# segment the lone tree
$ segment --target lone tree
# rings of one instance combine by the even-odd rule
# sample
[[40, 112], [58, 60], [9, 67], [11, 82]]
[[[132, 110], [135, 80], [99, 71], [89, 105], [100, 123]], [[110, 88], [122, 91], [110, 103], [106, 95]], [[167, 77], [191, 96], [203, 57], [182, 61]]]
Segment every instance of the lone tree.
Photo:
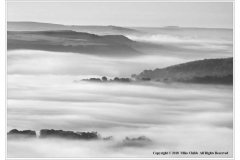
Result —
[[107, 79], [104, 75], [104, 77], [102, 77], [102, 81], [107, 81]]
[[120, 80], [117, 76], [116, 78], [115, 76], [114, 81], [119, 81]]

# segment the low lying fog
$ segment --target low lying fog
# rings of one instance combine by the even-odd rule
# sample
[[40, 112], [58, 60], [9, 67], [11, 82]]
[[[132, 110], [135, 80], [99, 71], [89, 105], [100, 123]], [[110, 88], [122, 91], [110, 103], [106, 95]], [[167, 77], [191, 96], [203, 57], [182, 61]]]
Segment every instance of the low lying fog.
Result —
[[[8, 75], [7, 79], [8, 85], [7, 93], [8, 97], [7, 106], [7, 130], [15, 129], [22, 130], [34, 130], [38, 132], [42, 129], [59, 129], [73, 131], [98, 131], [103, 137], [113, 136], [115, 141], [76, 141], [41, 139], [22, 141], [8, 141], [8, 157], [130, 157], [162, 157], [153, 155], [153, 151], [220, 151], [228, 152], [228, 155], [219, 155], [219, 157], [232, 157], [233, 153], [232, 141], [233, 135], [233, 86], [211, 85], [177, 84], [152, 83], [148, 84], [112, 83], [97, 83], [85, 82], [73, 83], [73, 81], [88, 77], [99, 77], [103, 76], [112, 77], [128, 77], [134, 73], [138, 73], [145, 69], [152, 69], [186, 61], [184, 59], [172, 58], [141, 57], [122, 60], [68, 53], [58, 53], [38, 51], [23, 51], [8, 51]], [[152, 140], [153, 144], [144, 146], [133, 146], [121, 145], [126, 136], [130, 138], [136, 138], [143, 135]], [[189, 156], [185, 157], [200, 157], [195, 155]]]
[[[135, 41], [150, 43], [159, 45], [163, 47], [168, 47], [170, 50], [177, 46], [177, 50], [175, 54], [175, 55], [179, 55], [179, 57], [183, 57], [187, 60], [189, 56], [191, 57], [195, 57], [204, 59], [205, 58], [215, 58], [226, 57], [230, 57], [232, 56], [233, 48], [233, 44], [232, 37], [230, 38], [223, 37], [219, 38], [207, 37], [200, 37], [196, 35], [186, 36], [173, 35], [165, 34], [151, 34], [147, 35], [128, 35], [127, 37], [132, 40]], [[168, 51], [158, 51], [159, 55], [163, 54]], [[174, 54], [170, 53], [169, 56]], [[196, 55], [199, 54], [198, 56]]]
[[187, 62], [189, 60], [178, 58], [168, 57], [164, 57], [153, 55], [149, 55], [129, 58], [113, 58], [101, 57], [90, 55], [72, 53], [54, 52], [43, 51], [27, 50], [17, 50], [13, 51], [8, 51], [8, 74], [19, 74], [36, 75], [43, 74], [66, 75], [78, 75], [87, 77], [96, 76], [104, 76], [117, 77], [115, 76], [124, 77], [130, 77], [132, 74], [139, 73], [146, 69], [154, 69], [160, 66], [160, 68], [179, 63]]
[[[60, 141], [44, 140], [8, 142], [8, 157], [107, 157], [140, 157], [144, 155], [145, 157], [156, 156], [151, 154], [154, 151], [229, 151], [228, 157], [232, 157], [232, 133], [233, 135], [232, 116], [233, 105], [232, 98], [232, 87], [228, 86], [195, 85], [175, 84], [164, 84], [160, 83], [148, 85], [141, 84], [95, 83], [87, 82], [71, 83], [75, 76], [34, 76], [8, 75], [8, 130], [15, 128], [22, 130], [59, 129], [75, 131], [98, 131], [103, 137], [108, 136], [114, 136], [114, 142], [78, 142]], [[153, 145], [144, 147], [127, 147], [129, 146], [114, 147], [126, 137], [135, 138], [144, 135], [153, 140]]]

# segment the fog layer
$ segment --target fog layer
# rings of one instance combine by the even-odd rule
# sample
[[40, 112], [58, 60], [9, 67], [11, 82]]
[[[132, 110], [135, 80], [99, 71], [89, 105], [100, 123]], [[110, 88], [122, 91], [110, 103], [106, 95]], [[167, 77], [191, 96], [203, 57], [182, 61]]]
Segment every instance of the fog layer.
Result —
[[[232, 121], [232, 87], [227, 86], [164, 84], [160, 83], [147, 84], [129, 84], [91, 83], [87, 82], [71, 83], [75, 76], [57, 76], [51, 75], [45, 76], [9, 75], [8, 80], [8, 130], [15, 128], [22, 130], [29, 129], [38, 131], [41, 129], [59, 129], [77, 131], [97, 131], [103, 136], [114, 136], [116, 141], [103, 143], [104, 142], [73, 142], [63, 141], [61, 146], [58, 141], [46, 141], [36, 140], [36, 142], [8, 142], [8, 157], [15, 157], [58, 157], [97, 157], [101, 156], [106, 157], [126, 157], [157, 156], [152, 154], [153, 151], [229, 151], [229, 154], [223, 156], [232, 157], [232, 138], [233, 130]], [[145, 135], [155, 143], [151, 146], [141, 147], [129, 147], [123, 146], [115, 148], [112, 146], [120, 146], [117, 144], [127, 136], [132, 138], [141, 136]], [[61, 150], [61, 153], [56, 154], [56, 150]]]
[[[40, 139], [20, 141], [8, 141], [7, 152], [8, 157], [32, 157], [36, 158], [47, 157], [59, 157], [63, 158], [72, 157], [185, 157], [233, 157], [233, 87], [221, 85], [174, 84], [157, 83], [151, 82], [145, 83], [95, 83], [85, 82], [73, 83], [73, 81], [85, 78], [99, 78], [104, 76], [108, 78], [121, 77], [128, 77], [132, 74], [139, 73], [144, 70], [160, 68], [199, 59], [209, 58], [232, 57], [232, 30], [200, 30], [156, 29], [152, 34], [129, 36], [132, 40], [139, 41], [140, 46], [134, 46], [146, 55], [142, 56], [137, 56], [133, 58], [110, 58], [98, 56], [92, 56], [84, 54], [23, 50], [8, 51], [7, 56], [7, 99], [7, 130], [15, 129], [22, 130], [34, 130], [38, 132], [42, 129], [58, 129], [83, 132], [96, 131], [103, 136], [113, 136], [115, 141], [73, 141], [46, 139]], [[158, 152], [187, 151], [228, 152], [228, 155], [154, 155], [153, 151]], [[135, 138], [143, 135], [152, 140], [152, 145], [135, 146], [123, 145], [122, 140], [126, 137]]]
[[140, 56], [133, 58], [112, 58], [100, 57], [82, 54], [70, 53], [53, 52], [30, 50], [18, 50], [14, 51], [8, 51], [8, 74], [36, 75], [42, 74], [65, 75], [72, 75], [89, 77], [90, 76], [100, 76], [117, 77], [115, 76], [124, 77], [130, 77], [130, 75], [134, 73], [138, 73], [146, 69], [151, 68], [160, 67], [164, 67], [178, 63], [187, 62], [188, 60], [180, 58], [167, 57], [163, 57], [154, 55], [150, 55]]

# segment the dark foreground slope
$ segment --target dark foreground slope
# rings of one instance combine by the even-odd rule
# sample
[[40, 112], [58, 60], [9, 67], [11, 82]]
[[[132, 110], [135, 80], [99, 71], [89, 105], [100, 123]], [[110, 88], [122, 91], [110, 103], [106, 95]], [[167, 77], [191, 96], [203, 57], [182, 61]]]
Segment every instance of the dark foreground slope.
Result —
[[134, 74], [133, 73], [132, 78], [149, 78], [153, 80], [160, 81], [177, 81], [181, 82], [200, 83], [221, 83], [232, 84], [233, 82], [233, 58], [223, 58], [219, 59], [207, 59], [195, 61], [190, 62], [176, 65], [160, 69], [158, 68], [154, 70], [145, 70], [139, 74], [138, 75]]
[[7, 31], [7, 49], [10, 50], [24, 49], [37, 50], [51, 51], [60, 52], [68, 52], [88, 54], [102, 55], [113, 56], [134, 56], [142, 54], [130, 46], [135, 42], [122, 35], [114, 35], [100, 36], [93, 34], [78, 32], [72, 31], [60, 30], [58, 31]]

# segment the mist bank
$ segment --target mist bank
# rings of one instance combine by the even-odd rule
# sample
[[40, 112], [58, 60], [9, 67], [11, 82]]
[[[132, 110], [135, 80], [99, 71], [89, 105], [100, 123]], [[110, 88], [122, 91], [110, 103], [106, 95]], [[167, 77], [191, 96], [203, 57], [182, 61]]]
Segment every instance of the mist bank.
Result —
[[[74, 141], [58, 139], [33, 139], [35, 140], [15, 141], [8, 141], [8, 158], [34, 158], [38, 157], [45, 158], [102, 158], [139, 158], [143, 157], [152, 158], [225, 158], [232, 157], [232, 153], [225, 151], [213, 151], [214, 152], [223, 153], [228, 153], [226, 154], [210, 154], [200, 155], [201, 150], [196, 150], [192, 151], [184, 150], [188, 153], [192, 152], [198, 152], [198, 154], [179, 155], [165, 155], [167, 154], [157, 155], [156, 153], [160, 152], [164, 153], [165, 152], [175, 152], [170, 150], [161, 149], [155, 145], [145, 145], [145, 147], [139, 146], [132, 146], [122, 142], [112, 141]], [[206, 149], [202, 151], [207, 153], [213, 152], [210, 150]]]
[[[8, 158], [34, 158], [38, 157], [45, 158], [58, 158], [66, 157], [73, 158], [102, 157], [140, 157], [148, 155], [147, 157], [154, 157], [156, 156], [164, 158], [168, 157], [189, 158], [208, 157], [215, 158], [219, 157], [220, 158], [227, 157], [231, 156], [232, 152], [220, 150], [214, 152], [209, 150], [188, 150], [180, 151], [186, 154], [174, 155], [173, 152], [179, 152], [177, 149], [176, 151], [160, 149], [160, 146], [145, 136], [141, 136], [137, 138], [132, 138], [126, 137], [123, 141], [116, 140], [111, 136], [103, 138], [96, 132], [77, 132], [57, 130], [47, 130], [45, 129], [40, 131], [38, 138], [30, 136], [28, 134], [36, 131], [18, 131], [15, 129], [8, 132]], [[94, 135], [94, 138], [89, 138], [88, 135]], [[9, 136], [13, 136], [10, 139]], [[82, 137], [79, 139], [76, 137]], [[89, 146], [91, 150], [88, 149]], [[156, 152], [156, 147], [158, 148]], [[85, 135], [85, 138], [82, 136]], [[60, 151], [62, 152], [55, 152]]]
[[[19, 141], [8, 141], [8, 157], [67, 157], [156, 157], [152, 151], [209, 151], [228, 152], [228, 155], [213, 155], [209, 157], [233, 157], [233, 86], [223, 85], [215, 85], [153, 82], [141, 83], [99, 83], [84, 81], [73, 83], [74, 80], [106, 77], [110, 79], [117, 77], [129, 77], [133, 73], [139, 73], [148, 68], [161, 68], [190, 61], [189, 59], [174, 57], [164, 57], [156, 55], [147, 55], [129, 58], [112, 58], [94, 56], [83, 54], [49, 52], [32, 50], [17, 50], [15, 51], [8, 51], [7, 82], [8, 97], [7, 102], [7, 131], [17, 128], [19, 130], [34, 130], [38, 134], [42, 128], [78, 132], [98, 131], [102, 137], [114, 136], [114, 141], [90, 141], [84, 142], [48, 139]], [[148, 137], [155, 144], [142, 147], [137, 147], [129, 145], [123, 145], [122, 141], [127, 138], [131, 139], [143, 136]], [[196, 154], [191, 157], [199, 157]]]
[[[8, 51], [7, 55], [8, 57], [8, 74], [33, 75], [42, 75], [46, 74], [61, 75], [76, 75], [88, 78], [92, 77], [99, 77], [106, 76], [111, 78], [118, 77], [130, 77], [134, 73], [139, 73], [149, 68], [157, 68], [156, 70], [160, 70], [158, 68], [163, 68], [191, 61], [198, 60], [204, 60], [202, 59], [189, 59], [174, 57], [170, 57], [173, 55], [169, 55], [169, 57], [164, 57], [157, 55], [144, 55], [136, 57], [127, 58], [107, 57], [100, 57], [91, 55], [59, 52], [52, 52], [32, 50], [18, 50], [14, 51]], [[225, 69], [227, 74], [231, 72], [227, 70], [232, 70], [233, 66], [223, 68], [225, 64], [221, 64], [215, 63], [211, 69], [215, 69], [216, 72], [224, 72]], [[196, 67], [191, 72], [197, 72]], [[148, 76], [143, 78], [153, 78]], [[195, 73], [196, 77], [199, 74]], [[205, 61], [201, 64], [204, 65]], [[197, 65], [197, 62], [193, 63]]]
[[[128, 44], [137, 51], [146, 54], [129, 57], [106, 57], [85, 53], [55, 52], [35, 50], [12, 50], [7, 53], [8, 62], [7, 71], [8, 75], [7, 80], [8, 85], [7, 130], [9, 131], [16, 128], [20, 130], [35, 130], [37, 135], [42, 128], [78, 132], [98, 131], [104, 137], [113, 136], [115, 141], [79, 141], [51, 138], [8, 141], [8, 157], [30, 157], [34, 158], [49, 157], [155, 157], [152, 151], [207, 151], [228, 152], [228, 155], [188, 155], [183, 157], [233, 157], [233, 86], [227, 85], [212, 85], [185, 83], [171, 83], [155, 82], [154, 77], [149, 81], [141, 83], [119, 83], [121, 77], [129, 77], [134, 73], [139, 73], [147, 69], [164, 68], [169, 66], [207, 58], [232, 57], [232, 40], [229, 32], [220, 30], [218, 34], [213, 35], [200, 32], [185, 30], [182, 34], [182, 30], [175, 31], [171, 30], [164, 33], [149, 33], [142, 35], [126, 35], [128, 39], [119, 38], [121, 43]], [[127, 136], [131, 140], [143, 135], [150, 138], [153, 144], [136, 146], [131, 143], [124, 143], [123, 140], [128, 141]], [[55, 37], [51, 42], [68, 46], [83, 45], [93, 45], [89, 42], [70, 39], [65, 45], [64, 41]], [[74, 80], [94, 78], [100, 78], [104, 76], [110, 79], [119, 78], [116, 83], [98, 83], [87, 81], [81, 81], [73, 84]], [[160, 155], [156, 157], [181, 157], [180, 155]], [[26, 36], [19, 35], [13, 38], [28, 40]], [[216, 71], [224, 72], [224, 67], [216, 67]], [[47, 39], [40, 36], [41, 40]], [[116, 43], [109, 39], [110, 43]], [[34, 39], [39, 40], [35, 35]], [[101, 39], [101, 36], [96, 36]]]
[[7, 56], [8, 60], [8, 64], [7, 71], [8, 75], [14, 74], [25, 75], [58, 75], [69, 76], [74, 75], [76, 76], [89, 78], [90, 76], [99, 77], [105, 76], [112, 77], [129, 77], [133, 73], [138, 73], [147, 68], [164, 67], [178, 63], [187, 62], [187, 59], [181, 58], [163, 57], [155, 55], [144, 55], [136, 57], [127, 58], [105, 57], [100, 57], [91, 55], [59, 52], [53, 52], [33, 50], [18, 50], [14, 51], [8, 51]]
[[[229, 155], [210, 155], [213, 157], [232, 157], [233, 131], [233, 86], [215, 85], [177, 84], [156, 83], [152, 82], [155, 85], [134, 84], [81, 82], [77, 83], [71, 83], [77, 76], [49, 75], [8, 75], [8, 102], [7, 130], [9, 131], [15, 128], [22, 130], [31, 130], [40, 131], [42, 128], [60, 130], [69, 130], [75, 132], [98, 131], [104, 137], [113, 136], [115, 141], [103, 142], [70, 142], [63, 140], [59, 141], [51, 140], [40, 140], [12, 142], [8, 142], [8, 157], [53, 157], [157, 157], [151, 153], [154, 151], [216, 151], [229, 152]], [[143, 147], [123, 147], [117, 143], [128, 137], [132, 139], [140, 136], [144, 135], [153, 141], [154, 145]], [[55, 154], [57, 150], [62, 152]]]

